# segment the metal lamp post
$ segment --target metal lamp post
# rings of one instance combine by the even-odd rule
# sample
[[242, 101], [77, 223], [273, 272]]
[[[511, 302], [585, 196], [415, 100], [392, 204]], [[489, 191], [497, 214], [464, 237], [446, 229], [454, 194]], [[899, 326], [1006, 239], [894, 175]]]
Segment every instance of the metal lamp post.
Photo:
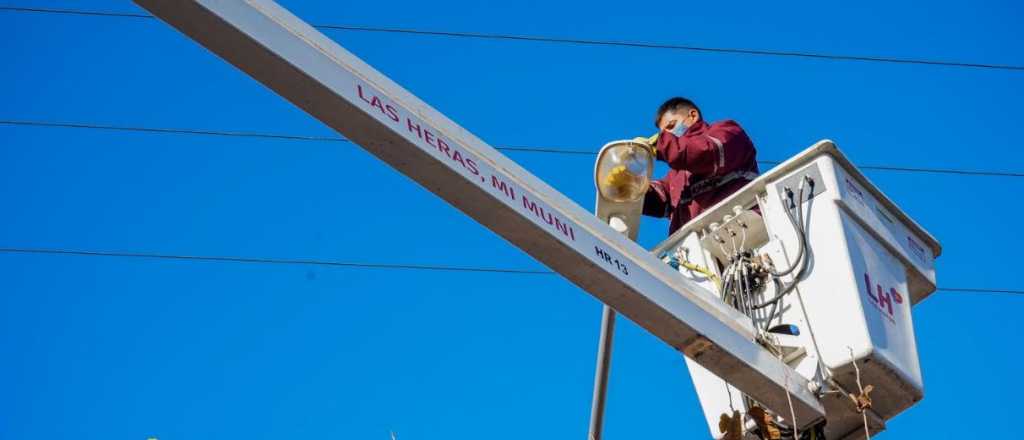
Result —
[[[653, 168], [653, 157], [651, 149], [647, 146], [633, 141], [617, 141], [606, 144], [600, 151], [595, 166], [595, 184], [597, 192], [595, 213], [602, 221], [606, 222], [615, 230], [635, 241], [637, 237], [644, 196], [648, 188]], [[615, 318], [615, 311], [605, 303], [602, 312], [602, 320], [597, 357], [588, 440], [600, 440], [602, 436], [604, 410], [611, 356]]]

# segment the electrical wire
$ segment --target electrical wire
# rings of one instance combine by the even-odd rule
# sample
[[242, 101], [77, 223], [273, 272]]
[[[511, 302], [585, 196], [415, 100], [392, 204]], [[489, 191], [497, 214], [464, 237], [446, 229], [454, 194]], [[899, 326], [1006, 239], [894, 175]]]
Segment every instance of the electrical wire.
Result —
[[207, 256], [137, 252], [121, 252], [36, 248], [0, 248], [0, 253], [67, 255], [99, 257], [111, 257], [216, 262], [226, 262], [260, 264], [320, 266], [365, 269], [411, 270], [428, 271], [470, 272], [512, 274], [521, 275], [553, 275], [555, 272], [541, 270], [474, 267], [460, 266], [386, 263], [371, 263], [306, 259], [262, 258], [226, 256]]
[[[324, 30], [367, 32], [477, 39], [531, 42], [592, 46], [619, 47], [731, 54], [738, 55], [765, 56], [840, 61], [865, 62], [986, 69], [1017, 71], [1024, 71], [1024, 65], [1018, 65], [953, 61], [875, 56], [834, 54], [818, 52], [717, 47], [635, 41], [575, 38], [542, 36], [538, 35], [443, 31], [403, 28], [329, 24], [312, 24], [313, 27]], [[0, 11], [20, 13], [32, 13], [119, 18], [150, 19], [155, 17], [146, 14], [63, 8], [0, 6]]]
[[[809, 185], [811, 190], [811, 197], [813, 197], [813, 191], [814, 181], [804, 175], [799, 186], [796, 203], [793, 207], [792, 191], [786, 188], [789, 200], [791, 206], [784, 206], [785, 212], [798, 236], [800, 245], [799, 252], [792, 266], [783, 272], [770, 272], [773, 278], [781, 284], [780, 277], [791, 273], [798, 265], [800, 269], [789, 284], [784, 286], [773, 298], [756, 306], [755, 309], [760, 309], [766, 307], [770, 304], [774, 305], [796, 288], [799, 283], [804, 277], [809, 266], [810, 248], [808, 244], [806, 226], [804, 225], [803, 206], [804, 201], [803, 197], [805, 184]], [[796, 210], [796, 218], [791, 214], [792, 209]]]
[[[46, 121], [0, 119], [0, 125], [21, 126], [47, 128], [64, 128], [132, 132], [157, 134], [192, 135], [246, 138], [277, 140], [352, 143], [349, 139], [335, 136], [325, 136], [270, 133], [224, 130], [188, 129], [95, 124]], [[502, 146], [495, 149], [506, 151], [579, 155], [597, 155], [596, 151], [582, 150], [573, 150], [524, 146]], [[1020, 177], [1024, 177], [1023, 172]]]
[[[295, 259], [227, 256], [209, 256], [190, 254], [169, 254], [149, 252], [129, 251], [116, 252], [112, 251], [82, 250], [50, 248], [0, 247], [0, 253], [13, 254], [61, 255], [70, 256], [126, 258], [135, 259], [177, 260], [182, 261], [220, 263], [229, 262], [249, 264], [259, 264], [317, 266], [357, 269], [408, 270], [459, 272], [492, 273], [518, 275], [556, 275], [556, 272], [538, 269], [494, 268], [467, 266], [353, 262], [315, 259]], [[1024, 295], [1024, 289], [1010, 289], [959, 287], [939, 287], [936, 291], [955, 293], [994, 293]]]
[[[791, 266], [785, 270], [779, 271], [770, 270], [771, 275], [777, 278], [788, 275], [800, 267], [802, 261], [807, 247], [806, 238], [801, 224], [796, 221], [790, 211], [794, 208], [799, 209], [803, 201], [802, 199], [805, 183], [802, 179], [798, 189], [799, 194], [794, 205], [793, 194], [791, 189], [787, 187], [785, 191], [788, 198], [788, 206], [783, 199], [783, 209], [792, 226], [796, 232], [798, 240], [798, 252]], [[802, 222], [802, 218], [798, 220]]]
[[[352, 143], [351, 141], [342, 137], [292, 134], [270, 133], [227, 130], [176, 128], [134, 126], [51, 121], [6, 119], [0, 119], [0, 125], [46, 128], [60, 128], [132, 132], [155, 134], [213, 136], [291, 141]], [[1024, 177], [1024, 172], [938, 168], [926, 168], [880, 165], [857, 165], [858, 169], [881, 171], [963, 175], [997, 177]], [[507, 145], [494, 148], [501, 151], [549, 154], [580, 155], [595, 156], [598, 152], [590, 150], [557, 148], [537, 146], [527, 146]], [[775, 160], [758, 160], [759, 164], [776, 165], [782, 162]]]
[[935, 290], [938, 291], [953, 293], [989, 293], [1012, 294], [1024, 295], [1024, 290], [1016, 289], [1005, 289], [983, 288], [953, 288], [941, 287]]

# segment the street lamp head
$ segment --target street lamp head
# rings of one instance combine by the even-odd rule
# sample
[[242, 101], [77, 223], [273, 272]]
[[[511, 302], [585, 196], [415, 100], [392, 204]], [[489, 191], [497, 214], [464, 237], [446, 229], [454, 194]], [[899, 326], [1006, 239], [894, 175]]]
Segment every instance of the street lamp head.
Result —
[[609, 201], [619, 203], [637, 202], [642, 199], [648, 188], [653, 168], [653, 158], [649, 147], [632, 141], [616, 141], [606, 145], [600, 151], [595, 168], [595, 181], [600, 197]]

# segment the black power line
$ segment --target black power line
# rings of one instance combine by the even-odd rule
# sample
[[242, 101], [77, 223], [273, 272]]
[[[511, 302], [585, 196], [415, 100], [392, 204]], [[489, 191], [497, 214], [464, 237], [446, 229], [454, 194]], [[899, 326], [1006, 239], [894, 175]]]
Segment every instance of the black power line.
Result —
[[131, 18], [152, 19], [156, 17], [148, 14], [121, 12], [106, 11], [86, 10], [62, 8], [29, 7], [7, 6], [0, 6], [0, 11], [27, 13], [56, 14], [86, 16], [113, 17], [120, 18]]
[[138, 252], [116, 252], [35, 248], [0, 248], [0, 253], [64, 255], [150, 259], [209, 262], [227, 262], [257, 264], [292, 265], [369, 269], [435, 271], [495, 273], [526, 275], [550, 275], [555, 273], [549, 271], [537, 270], [449, 266], [441, 265], [403, 264], [383, 263], [369, 263], [307, 259], [259, 258], [220, 256], [179, 255]]
[[[129, 126], [43, 121], [15, 120], [0, 120], [0, 125], [24, 126], [48, 128], [67, 128], [163, 134], [212, 136], [297, 141], [334, 142], [352, 143], [349, 140], [341, 137], [251, 132], [243, 131], [187, 129]], [[859, 169], [882, 171], [981, 176], [1006, 177], [1024, 177], [1024, 172], [955, 169], [949, 168], [931, 168], [878, 165], [857, 165]], [[504, 151], [573, 155], [596, 155], [596, 151], [576, 149], [567, 149], [532, 146], [500, 146], [495, 148]], [[782, 162], [774, 160], [759, 160], [760, 164], [775, 165]]]
[[67, 128], [114, 131], [167, 134], [192, 135], [231, 137], [300, 141], [341, 142], [351, 142], [346, 139], [338, 137], [301, 135], [277, 134], [237, 131], [149, 127], [108, 125], [81, 123], [23, 120], [0, 120], [0, 124], [5, 125], [51, 128]]
[[[0, 125], [24, 126], [50, 128], [69, 128], [116, 131], [164, 134], [193, 135], [250, 138], [277, 140], [300, 141], [332, 142], [351, 143], [351, 141], [342, 137], [332, 136], [299, 135], [266, 133], [239, 131], [167, 128], [153, 127], [124, 126], [96, 124], [21, 120], [6, 120], [0, 119]], [[520, 146], [503, 146], [496, 149], [508, 151], [586, 155], [596, 155], [595, 151], [557, 149], [551, 148]]]
[[937, 288], [938, 291], [952, 292], [957, 293], [995, 293], [1018, 294], [1024, 294], [1024, 290], [1004, 289], [971, 288]]
[[[193, 255], [189, 254], [166, 254], [143, 252], [122, 252], [37, 248], [0, 247], [0, 253], [24, 254], [59, 255], [168, 260], [202, 262], [287, 265], [312, 266], [358, 269], [405, 270], [486, 273], [492, 273], [516, 275], [556, 275], [556, 273], [548, 270], [476, 267], [468, 266], [433, 265], [385, 263], [371, 263], [310, 259], [296, 259]], [[953, 288], [941, 287], [936, 290], [954, 293], [995, 293], [1024, 295], [1024, 290], [1014, 289], [998, 289], [959, 287]]]
[[[534, 35], [498, 34], [471, 32], [436, 31], [416, 29], [326, 24], [312, 25], [317, 29], [434, 36], [496, 40], [537, 42], [563, 44], [676, 50], [747, 55], [804, 58], [838, 61], [855, 61], [953, 67], [1024, 71], [1024, 66], [1018, 65], [933, 60], [876, 56], [845, 55], [811, 52], [713, 47], [649, 42], [552, 37]], [[155, 17], [146, 14], [73, 9], [0, 6], [0, 11], [126, 18], [151, 19]]]

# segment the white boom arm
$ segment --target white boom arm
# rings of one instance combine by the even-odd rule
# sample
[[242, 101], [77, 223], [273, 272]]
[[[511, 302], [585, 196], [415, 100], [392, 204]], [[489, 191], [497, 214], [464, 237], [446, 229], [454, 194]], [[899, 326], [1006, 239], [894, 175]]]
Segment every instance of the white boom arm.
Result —
[[784, 386], [788, 385], [798, 420], [809, 422], [823, 417], [822, 405], [807, 389], [807, 382], [753, 341], [749, 320], [724, 304], [710, 301], [696, 293], [702, 288], [687, 280], [645, 250], [619, 234], [573, 202], [271, 0], [135, 0], [138, 4], [440, 197], [495, 232], [730, 383], [779, 413], [789, 413]]

